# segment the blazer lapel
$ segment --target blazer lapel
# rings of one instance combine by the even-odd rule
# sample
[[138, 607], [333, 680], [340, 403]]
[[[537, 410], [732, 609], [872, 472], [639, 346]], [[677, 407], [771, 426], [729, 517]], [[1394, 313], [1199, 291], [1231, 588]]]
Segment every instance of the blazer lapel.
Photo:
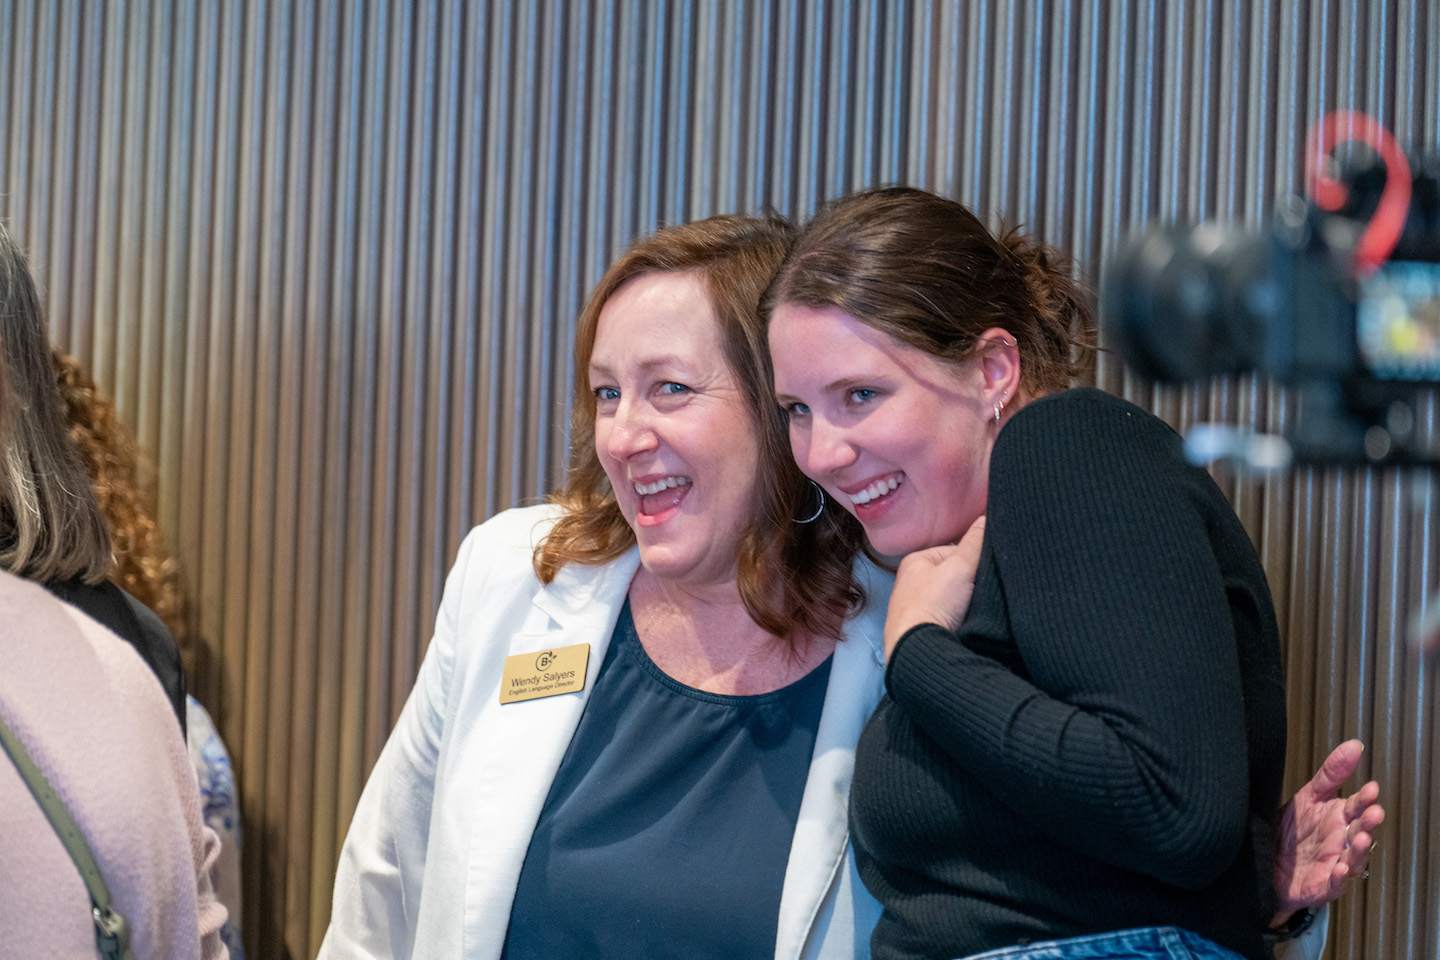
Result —
[[638, 550], [600, 568], [568, 564], [550, 585], [537, 590], [529, 612], [511, 638], [507, 656], [584, 643], [590, 646], [584, 689], [577, 692], [500, 705], [497, 696], [484, 705], [473, 753], [476, 775], [466, 898], [464, 952], [466, 958], [500, 957], [511, 906], [528, 845], [550, 787], [582, 715], [638, 564]]
[[[478, 708], [473, 737], [461, 747], [470, 782], [465, 794], [472, 797], [462, 950], [466, 960], [500, 957], [514, 894], [530, 839], [551, 785], [581, 717], [639, 562], [635, 549], [605, 567], [566, 566], [551, 585], [538, 589], [522, 622], [515, 625], [507, 656], [586, 642], [591, 647], [583, 691], [501, 706], [496, 695]], [[848, 797], [858, 737], [883, 692], [883, 619], [891, 578], [864, 563], [856, 566], [869, 595], [868, 607], [846, 624], [846, 640], [837, 646], [780, 903], [776, 958], [814, 957], [822, 941], [855, 941], [863, 956], [874, 914], [867, 908], [860, 920], [851, 899], [867, 894], [851, 884], [848, 851]], [[867, 928], [829, 932], [832, 924]]]
[[837, 645], [786, 874], [780, 907], [776, 960], [816, 956], [821, 941], [856, 942], [860, 949], [847, 955], [868, 956], [869, 927], [874, 922], [871, 910], [864, 910], [866, 930], [829, 930], [837, 924], [855, 925], [855, 904], [838, 900], [869, 897], [862, 888], [853, 890], [843, 875], [848, 869], [848, 800], [858, 738], [884, 691], [883, 624], [892, 578], [861, 559], [855, 569], [869, 596], [866, 607], [846, 623], [844, 641]]

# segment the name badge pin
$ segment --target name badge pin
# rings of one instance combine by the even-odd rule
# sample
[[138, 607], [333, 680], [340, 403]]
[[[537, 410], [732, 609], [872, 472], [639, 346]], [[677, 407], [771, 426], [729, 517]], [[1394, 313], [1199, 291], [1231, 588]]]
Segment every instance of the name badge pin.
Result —
[[501, 704], [505, 704], [579, 691], [584, 687], [590, 648], [589, 644], [578, 644], [510, 656], [506, 658], [503, 672], [499, 699]]

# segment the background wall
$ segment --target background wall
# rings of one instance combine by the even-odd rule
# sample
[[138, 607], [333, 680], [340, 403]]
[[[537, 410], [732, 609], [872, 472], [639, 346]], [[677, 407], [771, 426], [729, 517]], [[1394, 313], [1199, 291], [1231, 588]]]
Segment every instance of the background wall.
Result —
[[[216, 716], [236, 761], [246, 817], [244, 928], [252, 958], [310, 957], [324, 932], [334, 863], [352, 808], [424, 652], [444, 573], [465, 530], [494, 511], [540, 498], [560, 477], [565, 457], [571, 325], [587, 289], [631, 238], [664, 223], [765, 206], [803, 217], [822, 199], [877, 182], [912, 182], [1012, 218], [1072, 251], [1093, 276], [1117, 240], [1147, 222], [1215, 216], [1252, 225], [1301, 183], [1303, 132], [1323, 112], [1342, 105], [1372, 111], [1409, 145], [1440, 149], [1440, 9], [1432, 2], [725, 2], [282, 2], [278, 0], [0, 0], [0, 212], [27, 248], [48, 298], [54, 337], [93, 369], [156, 462], [162, 519], [183, 562], [200, 656], [192, 687]], [[1303, 469], [1280, 481], [1228, 487], [1266, 562], [1288, 646], [1291, 790], [1336, 741], [1357, 734], [1369, 743], [1365, 772], [1382, 780], [1390, 815], [1372, 871], [1337, 910], [1332, 957], [1440, 956], [1440, 828], [1434, 680], [1404, 638], [1406, 620], [1440, 579], [1440, 505], [1430, 476], [1404, 471]], [[1198, 418], [1277, 428], [1294, 413], [1284, 393], [1252, 381], [1160, 392], [1135, 384], [1107, 357], [1099, 380], [1183, 426]], [[1436, 431], [1432, 396], [1423, 429]]]

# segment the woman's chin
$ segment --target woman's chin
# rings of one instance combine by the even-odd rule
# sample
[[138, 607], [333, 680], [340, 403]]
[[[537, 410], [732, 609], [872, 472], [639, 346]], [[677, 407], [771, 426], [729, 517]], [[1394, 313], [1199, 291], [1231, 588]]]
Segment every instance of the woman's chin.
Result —
[[905, 556], [930, 545], [923, 542], [921, 538], [914, 534], [888, 526], [873, 529], [867, 525], [865, 532], [871, 549], [880, 556], [896, 563]]
[[886, 523], [862, 524], [870, 547], [873, 551], [883, 557], [896, 562], [908, 554], [938, 546], [955, 544], [969, 530], [971, 520], [958, 525], [955, 517], [948, 517], [944, 523], [908, 523], [898, 522], [901, 518], [892, 512], [886, 519]]
[[679, 585], [696, 585], [735, 581], [737, 574], [738, 565], [733, 556], [727, 564], [715, 557], [708, 557], [674, 544], [658, 544], [647, 547], [642, 544], [640, 556], [642, 568], [658, 581]]

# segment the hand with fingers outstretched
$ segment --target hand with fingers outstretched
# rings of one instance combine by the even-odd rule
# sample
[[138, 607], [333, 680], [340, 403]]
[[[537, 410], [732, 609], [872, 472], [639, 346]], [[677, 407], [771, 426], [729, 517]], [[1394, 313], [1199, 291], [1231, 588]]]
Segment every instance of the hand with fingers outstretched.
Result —
[[1312, 779], [1304, 785], [1282, 810], [1280, 853], [1277, 862], [1277, 888], [1280, 898], [1272, 923], [1278, 927], [1296, 912], [1334, 900], [1344, 893], [1350, 879], [1366, 877], [1368, 861], [1373, 850], [1373, 831], [1384, 821], [1385, 811], [1378, 802], [1379, 786], [1371, 780], [1349, 797], [1339, 796], [1340, 787], [1357, 770], [1364, 747], [1360, 740], [1349, 740], [1334, 748]]

